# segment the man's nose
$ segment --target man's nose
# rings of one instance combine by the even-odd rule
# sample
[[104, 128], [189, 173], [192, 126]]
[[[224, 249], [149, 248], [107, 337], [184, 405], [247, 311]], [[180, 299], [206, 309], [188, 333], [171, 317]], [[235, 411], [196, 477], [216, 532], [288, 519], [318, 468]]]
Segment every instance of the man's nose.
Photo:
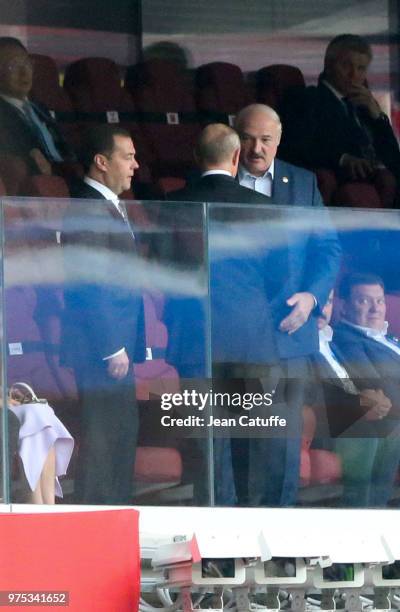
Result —
[[253, 146], [252, 148], [254, 153], [260, 153], [261, 151], [261, 141], [257, 139], [256, 138], [253, 142]]

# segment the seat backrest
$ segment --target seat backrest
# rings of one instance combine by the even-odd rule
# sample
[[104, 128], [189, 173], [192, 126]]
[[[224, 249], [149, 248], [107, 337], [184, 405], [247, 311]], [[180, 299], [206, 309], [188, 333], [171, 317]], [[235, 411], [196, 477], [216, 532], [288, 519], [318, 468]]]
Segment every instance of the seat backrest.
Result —
[[234, 115], [242, 108], [251, 102], [247, 86], [245, 82], [243, 74], [239, 66], [225, 62], [213, 62], [201, 66], [197, 69], [195, 75], [197, 108], [201, 111], [223, 113], [229, 115]]
[[374, 185], [366, 182], [357, 181], [344, 183], [337, 189], [332, 198], [332, 203], [337, 206], [353, 207], [360, 208], [382, 208], [383, 206], [381, 199]]
[[34, 175], [27, 178], [20, 190], [20, 195], [31, 197], [58, 198], [69, 198], [70, 195], [66, 180], [59, 176]]
[[33, 100], [42, 104], [51, 112], [72, 112], [72, 103], [66, 91], [60, 86], [58, 69], [54, 60], [49, 56], [38, 54], [31, 54], [31, 58], [33, 62], [33, 82], [30, 96]]
[[2, 178], [6, 191], [9, 196], [14, 196], [18, 194], [22, 184], [23, 184], [29, 174], [29, 170], [25, 161], [17, 156], [6, 154], [0, 154], [0, 175]]
[[305, 79], [300, 69], [294, 66], [283, 64], [275, 64], [263, 68], [257, 71], [256, 76], [257, 100], [272, 107], [279, 112], [281, 111], [286, 99], [291, 95], [300, 89], [305, 88]]
[[150, 165], [153, 176], [178, 175], [184, 175], [188, 168], [193, 165], [193, 147], [200, 129], [197, 119], [195, 102], [183, 72], [172, 62], [159, 59], [153, 59], [128, 68], [125, 81], [125, 87], [132, 95], [136, 111], [141, 115], [140, 126], [154, 153], [154, 161]]
[[115, 62], [110, 59], [98, 57], [92, 57], [79, 60], [69, 65], [66, 69], [64, 83], [64, 88], [69, 94], [75, 109], [82, 112], [96, 112], [119, 111], [121, 108], [122, 97], [126, 96], [121, 86], [121, 78], [118, 66]]

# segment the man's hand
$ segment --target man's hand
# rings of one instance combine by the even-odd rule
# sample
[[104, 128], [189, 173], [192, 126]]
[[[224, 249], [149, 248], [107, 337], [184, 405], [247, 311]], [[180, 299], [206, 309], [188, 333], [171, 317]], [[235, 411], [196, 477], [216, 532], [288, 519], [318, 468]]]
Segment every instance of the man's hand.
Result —
[[366, 109], [371, 118], [376, 119], [378, 118], [382, 111], [378, 103], [373, 96], [371, 92], [367, 87], [362, 85], [358, 86], [353, 86], [350, 91], [346, 96], [353, 105], [357, 107], [362, 107]]
[[308, 319], [312, 310], [315, 308], [315, 301], [313, 295], [308, 292], [299, 292], [291, 296], [286, 302], [288, 306], [292, 306], [293, 308], [289, 315], [282, 320], [279, 327], [280, 331], [286, 332], [290, 335], [299, 329]]
[[129, 359], [127, 354], [125, 350], [117, 355], [108, 359], [108, 374], [113, 378], [119, 380], [123, 379], [127, 375], [129, 367]]
[[391, 400], [386, 396], [381, 389], [376, 390], [372, 389], [365, 389], [360, 392], [360, 405], [368, 409], [365, 415], [367, 420], [379, 420], [384, 418], [389, 412], [392, 406]]
[[364, 180], [371, 176], [375, 171], [373, 164], [369, 160], [361, 158], [356, 157], [349, 154], [344, 154], [340, 160], [340, 166], [345, 172], [346, 176], [352, 180], [360, 179]]
[[32, 158], [37, 166], [41, 174], [49, 176], [52, 175], [52, 170], [51, 165], [40, 150], [34, 147], [29, 153]]

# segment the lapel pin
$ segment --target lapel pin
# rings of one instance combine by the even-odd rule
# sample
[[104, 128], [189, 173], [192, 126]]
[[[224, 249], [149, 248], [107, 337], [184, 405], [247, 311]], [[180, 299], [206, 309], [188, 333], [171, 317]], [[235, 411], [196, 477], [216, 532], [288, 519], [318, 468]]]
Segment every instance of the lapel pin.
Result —
[[288, 183], [289, 181], [288, 177], [284, 176], [282, 178], [282, 182], [284, 183]]

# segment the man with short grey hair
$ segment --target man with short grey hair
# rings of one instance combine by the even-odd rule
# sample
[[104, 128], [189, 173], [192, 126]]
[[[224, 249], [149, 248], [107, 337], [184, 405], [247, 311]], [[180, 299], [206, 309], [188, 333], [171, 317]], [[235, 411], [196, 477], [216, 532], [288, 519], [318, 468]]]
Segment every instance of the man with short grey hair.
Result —
[[[284, 123], [285, 138], [283, 143], [285, 159], [307, 167], [333, 169], [337, 174], [339, 179], [369, 181], [375, 184], [379, 193], [382, 193], [381, 186], [383, 179], [388, 186], [400, 181], [400, 154], [399, 147], [388, 118], [381, 108], [368, 86], [367, 79], [368, 71], [372, 58], [372, 50], [367, 41], [361, 37], [351, 34], [343, 34], [334, 38], [326, 49], [323, 72], [319, 76], [318, 85], [309, 87], [288, 105]], [[393, 205], [389, 200], [386, 205]]]

